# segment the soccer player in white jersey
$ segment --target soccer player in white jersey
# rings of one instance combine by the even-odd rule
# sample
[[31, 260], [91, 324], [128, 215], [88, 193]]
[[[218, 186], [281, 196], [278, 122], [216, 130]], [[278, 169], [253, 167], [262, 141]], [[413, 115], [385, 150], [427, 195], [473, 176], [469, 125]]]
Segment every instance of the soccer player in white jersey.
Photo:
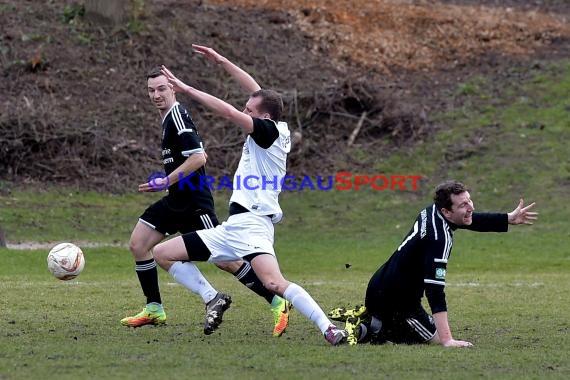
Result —
[[[346, 342], [346, 331], [336, 327], [310, 295], [300, 286], [286, 280], [281, 273], [274, 251], [274, 224], [281, 220], [283, 213], [278, 202], [278, 196], [281, 190], [281, 179], [286, 175], [286, 159], [291, 147], [290, 133], [286, 123], [279, 121], [283, 107], [280, 95], [270, 90], [263, 90], [251, 76], [211, 48], [193, 44], [194, 50], [222, 66], [250, 95], [244, 110], [240, 111], [231, 105], [213, 96], [189, 86], [177, 78], [166, 68], [162, 70], [176, 91], [185, 93], [198, 102], [239, 126], [246, 135], [241, 158], [234, 177], [234, 187], [230, 202], [230, 215], [227, 221], [212, 229], [188, 233], [157, 245], [154, 250], [155, 258], [160, 266], [167, 270], [177, 261], [201, 261], [218, 262], [244, 260], [249, 263], [266, 288], [290, 302], [293, 306], [316, 325], [330, 344], [337, 345]], [[238, 183], [249, 177], [250, 181], [246, 184]]]
[[[135, 270], [147, 302], [142, 311], [133, 316], [122, 318], [121, 324], [131, 327], [138, 327], [146, 325], [161, 325], [166, 323], [166, 314], [163, 307], [160, 293], [156, 263], [152, 254], [152, 248], [168, 234], [181, 233], [216, 227], [219, 223], [214, 210], [214, 202], [210, 189], [200, 186], [200, 176], [205, 175], [206, 156], [200, 136], [188, 110], [177, 102], [174, 90], [158, 66], [147, 74], [147, 86], [150, 99], [159, 112], [162, 120], [162, 152], [165, 177], [147, 181], [139, 186], [140, 192], [150, 192], [168, 190], [165, 196], [147, 208], [133, 230], [129, 246], [135, 262]], [[193, 263], [185, 262], [177, 262], [169, 271], [176, 281], [201, 296], [206, 305], [206, 316], [204, 324], [204, 334], [212, 334], [221, 322], [223, 314], [232, 301], [230, 296], [216, 291], [204, 277]], [[233, 274], [239, 281], [271, 304], [275, 323], [274, 336], [280, 336], [288, 326], [288, 303], [280, 297], [273, 294], [265, 288], [248, 263], [241, 261], [236, 262], [218, 263], [218, 267]], [[181, 176], [188, 180], [180, 181]]]

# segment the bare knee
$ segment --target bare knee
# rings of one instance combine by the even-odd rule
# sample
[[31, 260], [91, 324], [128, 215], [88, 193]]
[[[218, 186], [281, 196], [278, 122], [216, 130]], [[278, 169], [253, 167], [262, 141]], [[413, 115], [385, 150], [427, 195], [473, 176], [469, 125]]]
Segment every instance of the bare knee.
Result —
[[166, 255], [166, 250], [161, 244], [157, 244], [152, 250], [152, 255], [159, 266], [167, 271], [169, 270], [173, 263], [174, 262], [170, 261]]
[[132, 238], [132, 236], [129, 242], [129, 249], [135, 259], [138, 260], [150, 259], [149, 247], [145, 247], [145, 246], [141, 240], [140, 239]]
[[264, 286], [271, 292], [280, 296], [283, 296], [283, 294], [287, 288], [289, 284], [288, 280], [282, 279], [271, 279], [268, 281], [264, 282]]
[[189, 261], [189, 257], [182, 237], [179, 236], [172, 239], [162, 242], [158, 244], [152, 249], [152, 253], [157, 264], [162, 268], [168, 271], [175, 262], [182, 261]]

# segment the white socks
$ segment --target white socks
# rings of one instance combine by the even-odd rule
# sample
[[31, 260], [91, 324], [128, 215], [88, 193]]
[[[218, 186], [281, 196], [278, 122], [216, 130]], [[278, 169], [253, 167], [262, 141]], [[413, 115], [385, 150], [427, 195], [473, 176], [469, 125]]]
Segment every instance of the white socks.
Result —
[[202, 274], [194, 263], [190, 262], [183, 262], [177, 261], [170, 267], [169, 272], [176, 282], [182, 285], [191, 291], [201, 296], [203, 300], [206, 304], [216, 297], [217, 292]]
[[332, 323], [320, 307], [308, 293], [303, 288], [296, 284], [290, 283], [283, 295], [283, 297], [293, 304], [293, 307], [306, 317], [316, 324], [323, 334], [325, 333], [328, 328]]

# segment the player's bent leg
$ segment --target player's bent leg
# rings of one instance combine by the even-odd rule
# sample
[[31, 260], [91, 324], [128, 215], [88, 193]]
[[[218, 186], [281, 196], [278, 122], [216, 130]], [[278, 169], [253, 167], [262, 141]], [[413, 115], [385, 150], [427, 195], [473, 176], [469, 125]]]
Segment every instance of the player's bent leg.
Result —
[[135, 261], [139, 261], [148, 260], [153, 258], [151, 251], [153, 247], [164, 239], [164, 234], [152, 228], [143, 222], [139, 221], [135, 226], [131, 235], [129, 243], [129, 249], [134, 257]]
[[[172, 239], [168, 241], [177, 240], [170, 245], [164, 247], [165, 251], [162, 251], [162, 246], [158, 255], [167, 259], [182, 260], [185, 255], [185, 260], [200, 261], [206, 261], [210, 258], [212, 254], [209, 248], [202, 239], [199, 234], [195, 232], [191, 232], [183, 235], [181, 237]], [[206, 304], [206, 313], [204, 325], [204, 334], [209, 335], [215, 331], [223, 321], [224, 312], [230, 307], [232, 300], [229, 295], [221, 293], [217, 293], [215, 297]], [[216, 229], [203, 230], [212, 234], [216, 234]], [[171, 250], [171, 253], [166, 251]]]
[[286, 331], [289, 321], [289, 312], [291, 308], [291, 303], [270, 291], [263, 285], [248, 262], [240, 261], [232, 261], [230, 262], [224, 262], [214, 263], [221, 269], [232, 274], [245, 286], [270, 303], [270, 308], [274, 318], [274, 324], [273, 335], [278, 338]]
[[314, 323], [321, 331], [328, 342], [333, 345], [337, 345], [345, 342], [347, 335], [345, 331], [336, 327], [327, 317], [321, 308], [307, 292], [297, 284], [291, 283], [284, 278], [281, 273], [275, 256], [268, 254], [261, 254], [252, 259], [251, 264], [256, 273], [266, 287], [287, 300], [302, 314]]
[[243, 265], [243, 261], [232, 261], [228, 262], [219, 262], [215, 263], [216, 266], [221, 269], [231, 274], [235, 274], [241, 267]]
[[[439, 341], [436, 337], [437, 331], [433, 318], [425, 311], [421, 305], [418, 305], [416, 310], [403, 313], [397, 312], [387, 321], [385, 319], [384, 324], [388, 322], [391, 325], [387, 328], [387, 332], [386, 338], [391, 342], [398, 344], [424, 344]], [[385, 325], [381, 328], [385, 331]]]
[[205, 304], [207, 304], [217, 296], [218, 292], [203, 275], [197, 266], [193, 262], [189, 261], [182, 262], [181, 260], [177, 262], [173, 263], [169, 270], [169, 273], [176, 282], [182, 285], [187, 289], [201, 297]]
[[283, 293], [290, 283], [282, 276], [275, 256], [268, 254], [258, 254], [252, 259], [251, 264], [253, 271], [258, 279], [263, 283], [264, 287], [270, 291], [274, 295], [271, 300], [271, 307], [274, 317], [274, 323], [273, 336], [280, 337], [286, 330], [289, 323], [289, 312], [293, 306], [291, 302], [283, 297]]
[[178, 261], [189, 261], [189, 256], [182, 236], [178, 236], [163, 242], [155, 246], [153, 250], [153, 254], [156, 261], [162, 268], [168, 271], [173, 264]]

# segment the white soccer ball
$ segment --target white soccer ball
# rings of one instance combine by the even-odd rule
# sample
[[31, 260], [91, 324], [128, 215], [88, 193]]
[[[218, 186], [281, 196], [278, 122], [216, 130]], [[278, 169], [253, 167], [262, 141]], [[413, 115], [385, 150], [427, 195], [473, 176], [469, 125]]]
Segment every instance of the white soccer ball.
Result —
[[83, 271], [85, 264], [85, 259], [82, 250], [77, 246], [71, 243], [61, 243], [51, 249], [47, 257], [48, 270], [57, 278], [65, 281], [73, 279], [79, 275]]

